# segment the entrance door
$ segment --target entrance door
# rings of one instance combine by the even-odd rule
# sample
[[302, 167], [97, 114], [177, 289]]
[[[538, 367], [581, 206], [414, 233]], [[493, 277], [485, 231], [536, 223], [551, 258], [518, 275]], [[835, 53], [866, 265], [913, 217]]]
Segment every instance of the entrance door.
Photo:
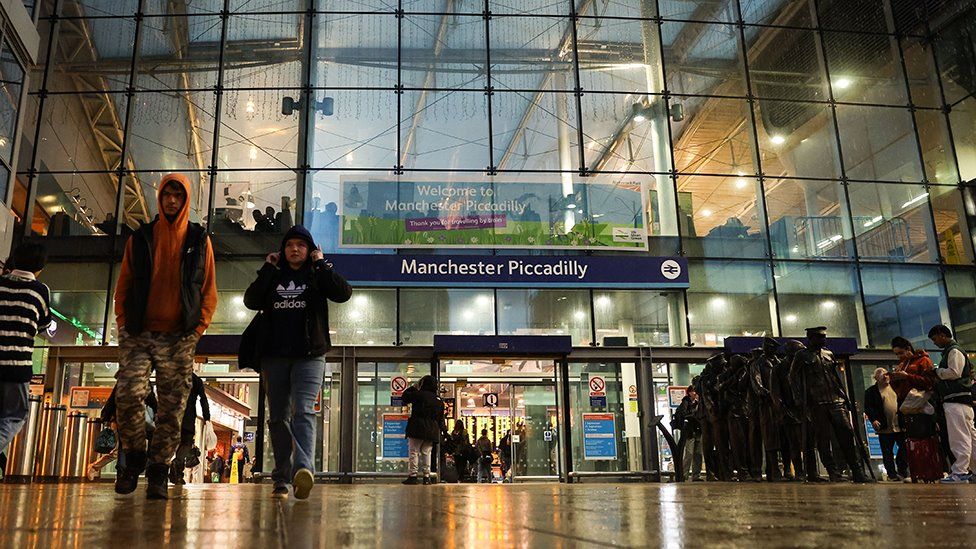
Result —
[[[476, 444], [482, 436], [487, 437], [493, 449], [492, 479], [496, 481], [535, 480], [558, 480], [560, 476], [557, 428], [558, 409], [556, 399], [555, 362], [551, 360], [508, 358], [490, 359], [450, 359], [440, 361], [440, 378], [443, 396], [449, 403], [448, 429], [453, 431], [455, 422], [461, 422], [472, 443]], [[471, 469], [471, 475], [476, 478], [477, 470], [476, 466]], [[504, 439], [509, 436], [510, 451]]]

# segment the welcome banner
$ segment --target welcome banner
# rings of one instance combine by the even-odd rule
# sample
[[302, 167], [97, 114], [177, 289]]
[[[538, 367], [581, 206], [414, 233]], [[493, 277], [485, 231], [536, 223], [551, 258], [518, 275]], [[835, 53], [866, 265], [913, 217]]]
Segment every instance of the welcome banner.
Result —
[[380, 180], [346, 177], [339, 182], [342, 201], [340, 246], [359, 248], [516, 248], [648, 250], [643, 184], [573, 183], [572, 192], [566, 192], [560, 182], [456, 182]]

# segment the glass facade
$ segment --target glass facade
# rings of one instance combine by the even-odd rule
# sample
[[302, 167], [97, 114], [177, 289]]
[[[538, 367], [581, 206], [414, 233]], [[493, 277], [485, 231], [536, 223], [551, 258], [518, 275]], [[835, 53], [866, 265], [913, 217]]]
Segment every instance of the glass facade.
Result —
[[976, 175], [976, 79], [973, 40], [976, 9], [942, 1], [861, 0], [571, 1], [391, 2], [307, 0], [164, 2], [160, 0], [64, 0], [37, 4], [42, 60], [28, 72], [27, 98], [19, 102], [22, 72], [2, 49], [4, 129], [23, 109], [18, 148], [4, 148], [13, 138], [0, 129], [0, 165], [17, 170], [12, 204], [24, 234], [45, 238], [53, 257], [45, 276], [67, 326], [58, 344], [95, 344], [114, 341], [111, 294], [125, 236], [155, 215], [156, 184], [164, 172], [185, 171], [193, 182], [192, 216], [214, 234], [221, 301], [211, 333], [239, 333], [249, 318], [239, 299], [254, 272], [290, 223], [304, 222], [328, 254], [368, 252], [338, 248], [341, 177], [467, 181], [644, 184], [650, 255], [683, 255], [690, 261], [691, 289], [684, 291], [553, 289], [380, 288], [357, 291], [356, 299], [333, 309], [333, 340], [340, 345], [430, 345], [434, 334], [569, 334], [577, 345], [602, 344], [604, 338], [626, 336], [630, 345], [719, 346], [728, 335], [800, 335], [807, 325], [827, 324], [834, 335], [857, 338], [861, 346], [883, 346], [897, 333], [921, 343], [930, 324], [945, 322], [971, 335], [974, 264], [970, 186]]

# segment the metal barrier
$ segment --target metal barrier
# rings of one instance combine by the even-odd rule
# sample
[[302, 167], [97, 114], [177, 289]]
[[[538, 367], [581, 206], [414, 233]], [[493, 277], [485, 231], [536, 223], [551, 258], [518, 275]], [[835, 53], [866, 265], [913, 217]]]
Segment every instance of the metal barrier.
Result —
[[79, 412], [74, 412], [68, 415], [64, 434], [63, 449], [60, 456], [59, 476], [66, 478], [84, 477], [88, 463], [91, 445], [89, 441], [89, 419], [86, 414]]
[[41, 424], [41, 429], [38, 440], [38, 445], [35, 455], [34, 477], [57, 477], [60, 471], [61, 450], [64, 430], [64, 421], [66, 413], [66, 406], [59, 406], [46, 405], [43, 409]]
[[5, 475], [9, 477], [23, 477], [30, 478], [33, 473], [36, 449], [38, 442], [42, 413], [41, 406], [42, 398], [31, 394], [29, 398], [28, 415], [24, 425], [18, 434], [14, 437], [9, 446], [7, 453], [8, 458]]

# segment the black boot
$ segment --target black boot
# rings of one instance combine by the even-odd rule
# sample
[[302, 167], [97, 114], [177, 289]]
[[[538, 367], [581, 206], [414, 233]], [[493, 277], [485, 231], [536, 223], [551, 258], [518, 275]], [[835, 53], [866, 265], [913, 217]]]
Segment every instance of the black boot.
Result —
[[169, 466], [164, 463], [155, 463], [148, 466], [146, 471], [147, 483], [147, 488], [146, 495], [147, 499], [158, 499], [163, 500], [168, 499], [167, 482], [167, 478], [169, 470]]
[[127, 494], [131, 493], [136, 489], [139, 477], [145, 468], [147, 457], [145, 451], [125, 451], [125, 466], [118, 470], [115, 483], [115, 492], [118, 494]]
[[766, 480], [769, 482], [778, 482], [782, 481], [782, 474], [780, 469], [776, 451], [766, 452]]

